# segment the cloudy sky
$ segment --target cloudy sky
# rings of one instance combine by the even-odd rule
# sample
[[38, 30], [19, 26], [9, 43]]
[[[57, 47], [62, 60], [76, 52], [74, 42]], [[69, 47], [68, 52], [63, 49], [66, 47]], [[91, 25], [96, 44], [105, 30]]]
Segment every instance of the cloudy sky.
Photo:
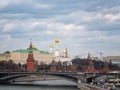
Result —
[[54, 40], [59, 37], [60, 42], [59, 47], [61, 51], [63, 48], [67, 48], [69, 52], [69, 55], [74, 56], [78, 55], [83, 56], [84, 56], [89, 52], [90, 52], [95, 55], [99, 54], [95, 52], [101, 52], [105, 55], [103, 56], [112, 55], [120, 55], [120, 1], [118, 0], [0, 0], [0, 52], [4, 52], [4, 51], [8, 50], [12, 51], [18, 49], [24, 49], [28, 47], [29, 45], [30, 38], [32, 38], [34, 46], [41, 50], [48, 50], [49, 46], [52, 43], [54, 46]]

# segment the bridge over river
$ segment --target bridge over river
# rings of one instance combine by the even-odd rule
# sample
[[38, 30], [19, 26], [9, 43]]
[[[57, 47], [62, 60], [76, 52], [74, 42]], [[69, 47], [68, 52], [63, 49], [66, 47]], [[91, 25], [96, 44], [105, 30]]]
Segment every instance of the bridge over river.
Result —
[[[120, 77], [120, 73], [119, 72], [113, 73], [85, 73], [81, 72], [77, 73], [79, 72], [75, 73], [73, 73], [69, 72], [71, 73], [65, 72], [0, 72], [0, 83], [5, 83], [15, 79], [16, 78], [23, 77], [31, 75], [49, 75], [62, 77], [66, 79], [69, 79], [70, 80], [78, 83], [78, 87], [80, 88], [84, 88], [89, 87], [91, 86], [87, 86], [86, 84], [83, 83], [90, 83], [96, 78], [101, 76], [108, 75], [116, 76]], [[98, 89], [93, 89], [96, 90]], [[87, 90], [86, 88], [85, 90]]]

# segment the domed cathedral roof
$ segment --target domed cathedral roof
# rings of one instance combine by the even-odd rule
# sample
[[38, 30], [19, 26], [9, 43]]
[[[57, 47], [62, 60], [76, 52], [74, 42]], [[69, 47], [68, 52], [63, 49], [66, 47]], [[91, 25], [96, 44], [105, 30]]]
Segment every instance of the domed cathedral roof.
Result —
[[67, 49], [65, 49], [64, 48], [63, 53], [67, 53]]
[[63, 52], [64, 57], [68, 57], [68, 54], [67, 49], [64, 49]]
[[55, 40], [55, 43], [59, 43], [59, 41], [57, 37]]
[[50, 44], [49, 48], [53, 48], [53, 46], [54, 45]]

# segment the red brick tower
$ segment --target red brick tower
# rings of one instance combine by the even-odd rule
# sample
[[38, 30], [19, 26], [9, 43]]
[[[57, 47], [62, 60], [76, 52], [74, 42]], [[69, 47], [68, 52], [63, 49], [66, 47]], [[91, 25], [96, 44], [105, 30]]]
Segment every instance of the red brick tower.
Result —
[[88, 58], [87, 56], [88, 62], [89, 63], [87, 68], [86, 71], [90, 73], [96, 72], [95, 71], [94, 64], [92, 58], [91, 60], [91, 56], [89, 52], [88, 53]]
[[32, 41], [30, 41], [30, 46], [28, 50], [29, 50], [28, 53], [27, 63], [27, 67], [26, 70], [30, 72], [33, 72], [35, 69], [35, 61], [33, 56], [32, 45]]

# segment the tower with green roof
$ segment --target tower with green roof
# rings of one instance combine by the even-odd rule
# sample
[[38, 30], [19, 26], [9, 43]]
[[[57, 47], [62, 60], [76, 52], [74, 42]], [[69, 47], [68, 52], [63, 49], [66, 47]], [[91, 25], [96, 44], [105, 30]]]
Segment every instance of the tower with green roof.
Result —
[[28, 52], [27, 65], [27, 66], [26, 70], [30, 72], [33, 72], [35, 69], [35, 61], [33, 55], [32, 45], [32, 41], [30, 39], [30, 46]]

